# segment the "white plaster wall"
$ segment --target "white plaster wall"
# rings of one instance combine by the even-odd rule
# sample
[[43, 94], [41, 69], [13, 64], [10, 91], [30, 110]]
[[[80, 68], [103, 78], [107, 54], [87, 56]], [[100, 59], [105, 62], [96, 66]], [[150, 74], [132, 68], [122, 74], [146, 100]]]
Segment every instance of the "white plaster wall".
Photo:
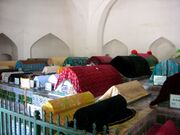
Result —
[[73, 57], [74, 56], [87, 56], [89, 55], [87, 47], [87, 40], [86, 36], [87, 34], [87, 30], [88, 14], [88, 8], [89, 0], [67, 0], [68, 2], [69, 8], [71, 9], [71, 13], [72, 21], [71, 19], [72, 27], [71, 31], [72, 37], [72, 42], [73, 46], [71, 48]]
[[103, 46], [103, 54], [106, 55], [107, 55], [107, 54], [113, 58], [117, 56], [127, 56], [128, 54], [128, 47], [124, 44], [118, 40], [116, 39], [114, 39], [110, 41]]
[[[25, 39], [24, 43], [27, 48], [24, 49], [24, 52], [30, 54], [29, 51], [32, 45], [38, 40], [45, 35], [49, 33], [51, 33], [61, 39], [72, 48], [72, 27], [71, 8], [70, 10], [68, 4], [67, 0], [60, 0], [62, 1], [56, 0], [32, 0], [26, 2], [26, 14], [27, 16], [25, 20], [25, 35], [24, 39]], [[49, 45], [49, 49], [51, 49], [51, 45]], [[48, 49], [44, 50], [47, 51], [47, 50]]]
[[18, 59], [24, 59], [30, 57], [30, 49], [33, 44], [46, 34], [51, 33], [56, 36], [63, 41], [69, 46], [72, 55], [77, 56], [86, 56], [97, 55], [101, 53], [102, 49], [102, 42], [103, 28], [106, 16], [108, 11], [115, 0], [53, 0], [32, 0], [28, 1], [20, 0], [0, 0], [0, 32], [5, 34], [17, 45], [18, 49]]
[[33, 45], [31, 48], [31, 58], [47, 58], [57, 56], [67, 56], [65, 57], [71, 56], [69, 47], [61, 40], [57, 37], [50, 33], [46, 35], [40, 39], [34, 44]]
[[107, 19], [104, 32], [104, 44], [105, 44], [109, 41], [115, 38], [124, 43], [128, 46], [129, 50], [136, 49], [140, 52], [146, 52], [151, 44], [152, 43], [157, 39], [160, 37], [164, 37], [168, 39], [173, 43], [175, 44], [176, 48], [180, 48], [180, 37], [179, 39], [180, 31], [180, 0], [118, 0], [114, 6], [112, 8]]
[[87, 49], [91, 52], [91, 56], [94, 55], [102, 55], [103, 53], [102, 49], [103, 45], [103, 36], [105, 23], [110, 10], [111, 10], [111, 7], [115, 4], [117, 0], [90, 0], [89, 5], [89, 18], [87, 26], [87, 45], [89, 48]]
[[84, 56], [99, 55], [103, 54], [102, 49], [103, 45], [113, 39], [117, 39], [128, 46], [129, 50], [136, 49], [140, 52], [146, 52], [148, 49], [151, 43], [160, 37], [164, 37], [166, 38], [176, 45], [177, 48], [180, 48], [180, 43], [179, 39], [180, 31], [180, 0], [105, 0], [34, 0], [27, 1], [23, 0], [0, 0], [0, 33], [4, 33], [6, 35], [15, 43], [18, 48], [18, 59], [24, 59], [30, 57], [30, 49], [33, 44], [46, 34], [51, 33], [56, 36], [68, 45], [73, 56]]
[[23, 12], [25, 8], [23, 5], [23, 0], [19, 0], [15, 1], [11, 0], [0, 0], [0, 33], [3, 33], [14, 42], [18, 49], [18, 57], [22, 58], [23, 56], [23, 45], [24, 47], [23, 40], [23, 30], [24, 22], [22, 18], [24, 18], [24, 12]]
[[[7, 36], [2, 33], [0, 35], [0, 53], [1, 57], [0, 55], [1, 59], [0, 57], [1, 60], [5, 59], [3, 60], [10, 59], [16, 60], [17, 58], [18, 53], [17, 51], [17, 47]], [[6, 57], [8, 58], [5, 58]]]
[[0, 61], [3, 60], [1, 61], [8, 60], [12, 60], [12, 57], [8, 54], [0, 54]]
[[29, 1], [19, 0], [13, 1], [15, 0], [1, 0], [0, 3], [0, 33], [4, 33], [5, 34], [17, 45], [19, 54], [18, 53], [19, 59], [24, 59], [30, 57], [30, 49], [33, 44], [39, 39], [45, 35], [49, 33], [52, 33], [69, 45], [71, 49], [73, 45], [72, 34], [72, 20], [73, 20], [72, 16], [73, 8], [69, 8], [69, 6], [67, 0], [33, 0]]

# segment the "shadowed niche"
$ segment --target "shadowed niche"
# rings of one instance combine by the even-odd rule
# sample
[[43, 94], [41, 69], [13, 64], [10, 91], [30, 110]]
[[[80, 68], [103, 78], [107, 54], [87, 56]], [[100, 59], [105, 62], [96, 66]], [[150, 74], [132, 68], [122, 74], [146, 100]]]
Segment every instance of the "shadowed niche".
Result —
[[105, 55], [109, 54], [108, 55], [112, 57], [121, 56], [128, 55], [128, 48], [125, 44], [120, 41], [116, 39], [114, 39], [110, 41], [103, 46], [103, 54]]
[[157, 57], [159, 61], [165, 60], [170, 58], [174, 55], [176, 51], [176, 47], [172, 42], [167, 39], [163, 37], [161, 37], [159, 38], [152, 43], [149, 48], [150, 51], [151, 49], [152, 54]]
[[37, 40], [31, 47], [31, 58], [46, 58], [56, 56], [69, 56], [70, 54], [70, 49], [66, 43], [54, 35], [50, 33]]
[[1, 47], [0, 52], [0, 60], [16, 60], [17, 58], [17, 54], [18, 54], [17, 50], [17, 46], [16, 45], [9, 37], [2, 33], [0, 35], [0, 49]]

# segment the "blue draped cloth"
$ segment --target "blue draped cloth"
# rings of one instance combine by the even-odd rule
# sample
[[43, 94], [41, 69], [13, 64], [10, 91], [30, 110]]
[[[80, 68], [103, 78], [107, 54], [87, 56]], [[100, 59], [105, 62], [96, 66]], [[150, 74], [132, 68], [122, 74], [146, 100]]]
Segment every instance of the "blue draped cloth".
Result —
[[158, 64], [156, 65], [150, 78], [151, 81], [153, 81], [155, 75], [167, 76], [168, 77], [173, 75], [179, 72], [180, 72], [180, 58], [175, 58], [177, 59], [171, 59], [162, 61]]

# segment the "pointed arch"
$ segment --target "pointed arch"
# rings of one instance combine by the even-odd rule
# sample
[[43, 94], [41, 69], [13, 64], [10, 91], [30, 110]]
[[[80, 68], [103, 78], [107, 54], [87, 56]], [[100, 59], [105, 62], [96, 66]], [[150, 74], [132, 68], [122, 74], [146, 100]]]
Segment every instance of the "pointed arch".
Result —
[[0, 49], [1, 47], [0, 52], [1, 60], [17, 60], [18, 53], [16, 44], [6, 35], [3, 33], [1, 33], [0, 36]]
[[56, 36], [51, 33], [48, 34], [42, 37], [38, 40], [32, 45], [30, 50], [31, 56], [31, 58], [46, 58], [54, 56], [69, 56], [70, 54], [70, 49], [66, 43], [62, 40], [60, 39]]
[[170, 58], [174, 55], [176, 51], [176, 47], [172, 42], [167, 39], [163, 37], [161, 37], [157, 39], [149, 46], [149, 50], [151, 50], [153, 55], [157, 57], [159, 61], [165, 60]]
[[0, 56], [0, 61], [3, 60], [12, 60], [12, 56], [8, 54], [1, 53]]
[[114, 39], [106, 43], [103, 47], [103, 53], [104, 55], [108, 54], [112, 57], [120, 56], [124, 56], [128, 55], [128, 48], [125, 44], [120, 41], [116, 39]]
[[[88, 30], [88, 36], [87, 40], [88, 40], [87, 44], [90, 44], [88, 45], [92, 47], [88, 49], [90, 49], [93, 48], [91, 51], [95, 53], [96, 55], [98, 54], [102, 54], [103, 38], [104, 34], [104, 30], [107, 19], [108, 16], [111, 9], [116, 2], [118, 0], [104, 0], [100, 2], [98, 1], [91, 1], [97, 3], [97, 7], [96, 5], [94, 10], [94, 7], [92, 3], [92, 13], [91, 13], [87, 28]], [[93, 49], [96, 48], [96, 52], [95, 49]], [[95, 20], [97, 21], [94, 21]], [[93, 47], [92, 46], [93, 44]]]

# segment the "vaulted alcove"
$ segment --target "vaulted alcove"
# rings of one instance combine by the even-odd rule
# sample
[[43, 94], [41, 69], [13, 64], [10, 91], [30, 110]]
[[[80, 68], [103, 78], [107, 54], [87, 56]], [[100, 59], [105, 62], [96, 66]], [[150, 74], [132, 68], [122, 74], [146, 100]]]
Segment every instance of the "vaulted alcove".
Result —
[[8, 54], [2, 54], [4, 53], [0, 54], [0, 60], [12, 60], [12, 56]]
[[54, 35], [50, 33], [44, 36], [34, 43], [31, 47], [31, 57], [34, 58], [46, 58], [54, 56], [69, 56], [70, 54], [70, 49], [66, 43]]
[[161, 61], [167, 59], [168, 59], [174, 55], [176, 51], [176, 47], [172, 42], [167, 39], [163, 37], [161, 37], [159, 38], [152, 43], [149, 48], [149, 50], [151, 50], [153, 55], [157, 57], [159, 61]]
[[125, 44], [120, 41], [116, 39], [114, 39], [110, 41], [103, 46], [103, 53], [104, 55], [108, 54], [112, 57], [113, 57], [119, 56], [128, 55], [128, 48]]
[[0, 35], [0, 49], [1, 47], [0, 52], [0, 60], [16, 60], [17, 58], [17, 54], [18, 54], [17, 50], [17, 46], [16, 45], [9, 37], [2, 33]]

